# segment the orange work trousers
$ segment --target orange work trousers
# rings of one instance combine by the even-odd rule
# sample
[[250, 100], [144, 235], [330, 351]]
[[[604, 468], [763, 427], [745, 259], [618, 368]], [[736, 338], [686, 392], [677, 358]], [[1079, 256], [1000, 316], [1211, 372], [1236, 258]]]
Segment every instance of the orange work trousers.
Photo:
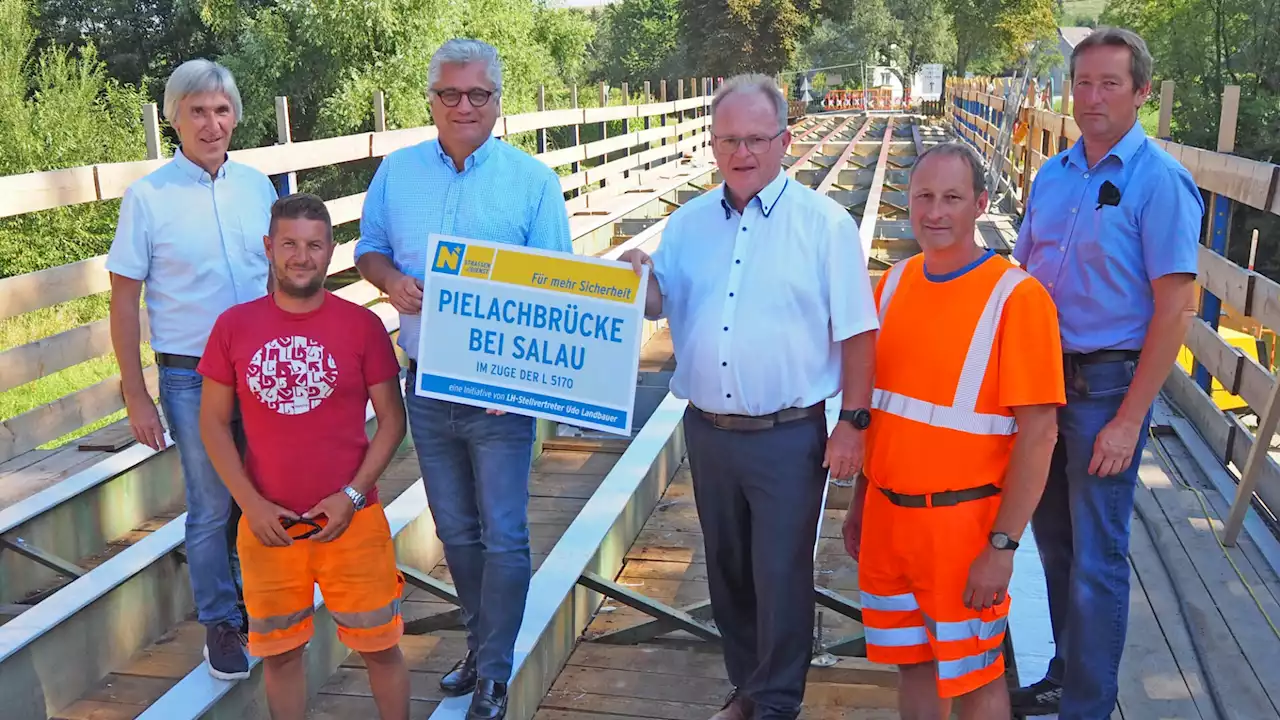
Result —
[[964, 596], [972, 563], [989, 544], [989, 536], [1000, 501], [999, 495], [946, 507], [906, 508], [894, 504], [873, 484], [867, 490], [862, 531], [859, 576], [868, 659], [877, 663], [902, 665], [935, 663], [940, 697], [953, 698], [971, 692], [1004, 675], [1005, 666], [1002, 651], [1010, 600], [1007, 594], [999, 604], [978, 612], [965, 607]]
[[[396, 646], [404, 632], [400, 606], [404, 581], [397, 567], [389, 525], [381, 505], [374, 504], [356, 512], [343, 534], [327, 543], [295, 538], [289, 547], [266, 547], [256, 538], [244, 517], [240, 520], [237, 544], [240, 557], [246, 607], [249, 617], [248, 651], [257, 658], [280, 655], [305, 644], [313, 636], [314, 593], [317, 583], [337, 628], [338, 639], [356, 652], [378, 652]], [[292, 535], [308, 528], [299, 524], [289, 531]]]

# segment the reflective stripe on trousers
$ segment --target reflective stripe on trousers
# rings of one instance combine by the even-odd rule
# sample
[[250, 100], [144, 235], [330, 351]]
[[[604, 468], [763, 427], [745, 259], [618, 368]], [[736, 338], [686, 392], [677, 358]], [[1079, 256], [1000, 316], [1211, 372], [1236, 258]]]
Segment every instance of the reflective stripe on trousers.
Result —
[[[978, 435], [1012, 435], [1018, 430], [1014, 418], [1008, 416], [976, 412], [976, 406], [979, 392], [989, 364], [1004, 305], [1018, 284], [1031, 277], [1024, 270], [1010, 266], [992, 290], [972, 335], [952, 404], [947, 407], [877, 387], [873, 392], [873, 407], [886, 413], [933, 426]], [[881, 296], [879, 315], [882, 329], [890, 302], [908, 261], [900, 261], [889, 271]]]

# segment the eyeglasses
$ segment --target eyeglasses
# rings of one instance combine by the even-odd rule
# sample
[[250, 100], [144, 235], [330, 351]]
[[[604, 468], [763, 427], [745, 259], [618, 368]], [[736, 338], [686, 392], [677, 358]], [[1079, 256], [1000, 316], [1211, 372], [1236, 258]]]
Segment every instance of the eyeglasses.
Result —
[[280, 521], [285, 531], [297, 525], [306, 525], [312, 528], [297, 536], [290, 534], [290, 537], [295, 540], [302, 540], [307, 539], [321, 531], [323, 529], [321, 525], [314, 521], [303, 518], [296, 519], [288, 518], [281, 518]]
[[737, 151], [739, 145], [744, 144], [750, 154], [760, 154], [766, 151], [775, 139], [785, 132], [785, 128], [771, 137], [752, 136], [744, 138], [712, 135], [715, 149], [722, 154], [731, 154]]
[[498, 90], [491, 91], [480, 88], [474, 88], [464, 92], [453, 88], [439, 90], [432, 89], [430, 92], [440, 99], [448, 107], [455, 107], [460, 103], [462, 96], [466, 96], [471, 106], [477, 108], [485, 106], [492, 96], [499, 94]]

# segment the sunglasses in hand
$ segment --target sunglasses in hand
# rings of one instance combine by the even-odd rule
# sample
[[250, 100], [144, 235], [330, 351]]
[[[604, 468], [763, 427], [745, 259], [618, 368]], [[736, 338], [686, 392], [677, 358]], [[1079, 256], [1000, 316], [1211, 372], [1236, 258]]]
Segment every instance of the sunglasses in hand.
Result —
[[302, 534], [297, 536], [290, 534], [290, 537], [295, 540], [302, 540], [310, 538], [322, 530], [322, 526], [313, 520], [302, 518], [295, 519], [289, 518], [280, 518], [280, 522], [286, 531], [295, 526], [300, 525], [305, 525], [311, 528]]

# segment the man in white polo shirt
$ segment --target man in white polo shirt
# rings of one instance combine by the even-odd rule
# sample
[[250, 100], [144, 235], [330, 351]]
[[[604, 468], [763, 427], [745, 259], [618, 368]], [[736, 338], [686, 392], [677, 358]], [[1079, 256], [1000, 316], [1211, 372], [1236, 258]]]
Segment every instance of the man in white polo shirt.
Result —
[[172, 74], [165, 89], [164, 114], [181, 141], [172, 160], [131, 185], [123, 196], [117, 232], [106, 261], [111, 277], [111, 336], [122, 378], [122, 387], [132, 432], [138, 441], [159, 451], [164, 445], [164, 428], [144, 381], [139, 348], [141, 342], [139, 300], [144, 283], [152, 344], [159, 370], [160, 401], [181, 460], [186, 490], [186, 555], [198, 619], [207, 629], [205, 653], [212, 676], [222, 679], [248, 678], [249, 670], [244, 648], [243, 623], [230, 554], [229, 522], [233, 508], [232, 498], [210, 462], [200, 437], [199, 420], [202, 378], [196, 370], [215, 319], [228, 308], [266, 295], [269, 266], [263, 244], [277, 192], [265, 174], [227, 159], [232, 132], [243, 112], [235, 81], [226, 69], [205, 59], [187, 61]]
[[[780, 162], [791, 139], [786, 126], [787, 102], [770, 77], [749, 74], [726, 81], [712, 103], [713, 151], [725, 185], [686, 204], [671, 215], [653, 260], [637, 249], [621, 256], [636, 267], [651, 265], [645, 315], [668, 318], [677, 362], [670, 391], [690, 401], [684, 424], [698, 512], [703, 529], [710, 596], [733, 694], [714, 720], [795, 720], [800, 710], [811, 652], [814, 617], [813, 554], [826, 477], [849, 478], [860, 470], [872, 391], [875, 332], [878, 320], [858, 230], [850, 215], [833, 200], [789, 179]], [[828, 438], [823, 402], [843, 389], [841, 418]]]

